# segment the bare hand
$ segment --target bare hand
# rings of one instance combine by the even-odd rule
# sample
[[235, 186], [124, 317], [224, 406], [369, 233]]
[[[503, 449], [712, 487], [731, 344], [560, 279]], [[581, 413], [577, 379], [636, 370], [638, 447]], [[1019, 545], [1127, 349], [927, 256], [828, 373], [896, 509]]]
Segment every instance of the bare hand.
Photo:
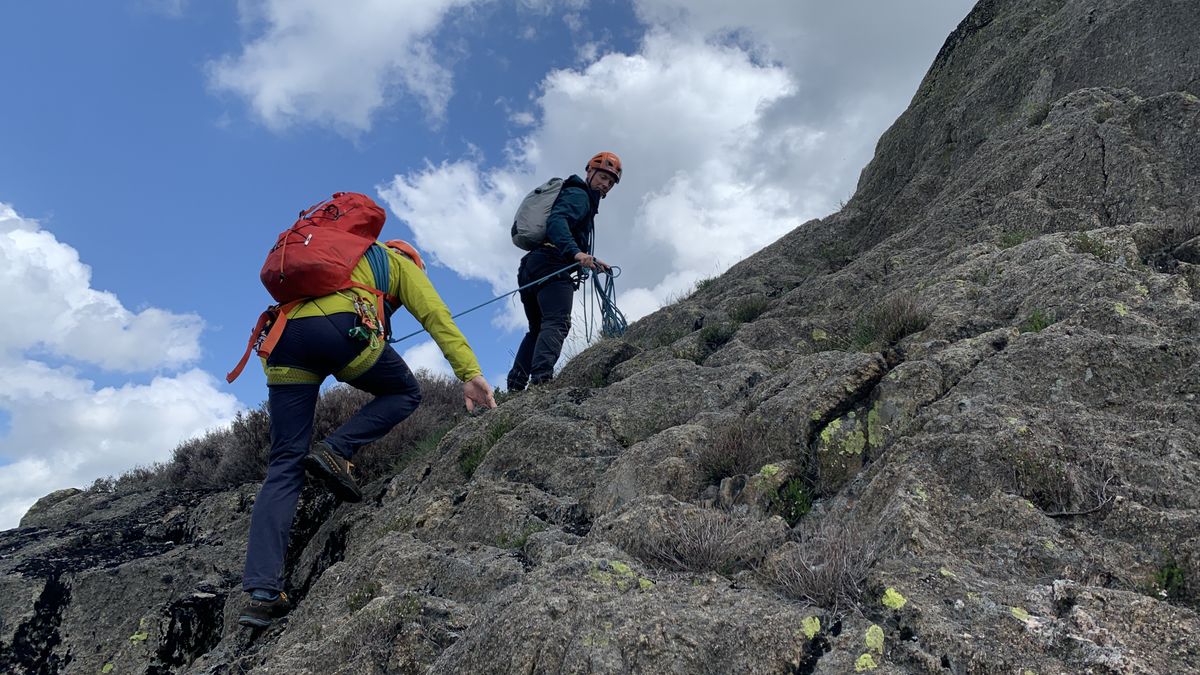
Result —
[[610, 266], [601, 261], [596, 257], [586, 253], [580, 252], [575, 255], [575, 259], [582, 267], [593, 270], [598, 270], [607, 271], [611, 269]]
[[482, 375], [478, 375], [464, 384], [464, 402], [469, 412], [474, 412], [476, 405], [482, 406], [488, 408], [495, 408], [497, 405], [494, 398], [492, 388]]

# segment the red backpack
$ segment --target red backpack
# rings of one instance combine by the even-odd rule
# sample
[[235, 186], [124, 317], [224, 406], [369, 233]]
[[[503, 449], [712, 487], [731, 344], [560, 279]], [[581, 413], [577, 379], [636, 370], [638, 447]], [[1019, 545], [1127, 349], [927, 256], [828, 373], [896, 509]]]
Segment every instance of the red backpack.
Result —
[[[353, 287], [369, 290], [377, 297], [377, 316], [384, 317], [384, 302], [395, 302], [383, 291], [351, 280], [351, 273], [362, 257], [380, 236], [386, 216], [385, 211], [366, 195], [350, 192], [337, 192], [329, 199], [301, 212], [296, 222], [278, 236], [260, 272], [260, 280], [277, 303], [262, 313], [250, 337], [245, 353], [226, 379], [231, 383], [241, 374], [252, 350], [265, 359], [280, 339], [290, 311], [304, 301]], [[402, 244], [412, 251], [401, 251], [419, 260], [414, 248], [398, 240], [387, 242], [390, 247], [400, 249]]]
[[281, 304], [299, 299], [323, 296], [348, 287], [350, 274], [368, 248], [379, 238], [386, 216], [385, 211], [366, 195], [349, 192], [338, 192], [330, 199], [301, 212], [297, 221], [278, 236], [276, 243], [270, 250], [260, 273], [260, 279], [273, 298]]

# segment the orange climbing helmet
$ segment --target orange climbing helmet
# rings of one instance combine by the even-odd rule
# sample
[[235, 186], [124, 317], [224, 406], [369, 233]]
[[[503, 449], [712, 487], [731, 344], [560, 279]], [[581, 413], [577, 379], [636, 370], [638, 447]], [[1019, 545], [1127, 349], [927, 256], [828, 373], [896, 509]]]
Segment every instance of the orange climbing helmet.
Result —
[[616, 182], [620, 181], [622, 171], [620, 158], [614, 153], [605, 151], [598, 153], [587, 162], [587, 171], [597, 170], [606, 171], [614, 176]]

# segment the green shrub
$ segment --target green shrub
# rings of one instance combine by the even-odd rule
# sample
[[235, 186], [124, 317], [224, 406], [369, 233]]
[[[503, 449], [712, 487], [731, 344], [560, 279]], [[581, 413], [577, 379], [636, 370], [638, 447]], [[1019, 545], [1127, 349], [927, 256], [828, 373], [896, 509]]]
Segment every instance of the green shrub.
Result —
[[1153, 574], [1151, 594], [1164, 599], [1177, 600], [1186, 597], [1187, 586], [1185, 571], [1177, 562], [1173, 556], [1168, 556], [1167, 561]]
[[1056, 322], [1053, 313], [1045, 311], [1039, 308], [1032, 311], [1024, 321], [1020, 324], [1019, 329], [1020, 333], [1039, 332]]
[[812, 508], [812, 498], [806, 482], [798, 478], [787, 482], [773, 498], [773, 505], [777, 513], [791, 526], [795, 526]]
[[848, 242], [841, 240], [823, 243], [818, 246], [816, 251], [818, 258], [822, 260], [830, 271], [836, 271], [846, 266], [850, 261], [854, 252], [853, 248]]
[[752, 322], [767, 310], [770, 306], [770, 302], [767, 298], [760, 296], [754, 296], [741, 301], [732, 308], [730, 315], [733, 320], [739, 324], [744, 323]]
[[1033, 231], [1026, 229], [1018, 229], [1016, 230], [1009, 230], [1002, 233], [999, 237], [997, 242], [998, 248], [1005, 249], [1011, 248], [1031, 239], [1034, 235]]
[[522, 550], [528, 542], [529, 537], [533, 534], [544, 531], [549, 528], [545, 523], [539, 522], [527, 523], [520, 531], [504, 533], [498, 536], [496, 540], [496, 546], [500, 548]]
[[875, 351], [892, 345], [907, 336], [925, 329], [931, 321], [930, 315], [919, 307], [915, 299], [906, 295], [896, 295], [865, 311], [856, 318], [846, 337], [836, 341], [850, 351]]
[[696, 348], [695, 360], [698, 364], [732, 339], [737, 330], [736, 326], [728, 323], [718, 323], [706, 326], [699, 331]]
[[1070, 243], [1075, 250], [1080, 253], [1093, 255], [1100, 260], [1105, 261], [1110, 260], [1114, 252], [1101, 238], [1093, 237], [1085, 233], [1075, 233], [1071, 239]]

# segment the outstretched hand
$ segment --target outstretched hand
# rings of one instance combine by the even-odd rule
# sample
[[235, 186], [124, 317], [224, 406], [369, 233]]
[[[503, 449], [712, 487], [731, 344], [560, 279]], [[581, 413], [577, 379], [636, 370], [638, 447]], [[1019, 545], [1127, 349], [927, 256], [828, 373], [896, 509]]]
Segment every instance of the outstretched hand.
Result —
[[482, 375], [478, 375], [463, 385], [464, 395], [464, 402], [469, 412], [474, 412], [476, 406], [482, 406], [486, 408], [495, 408], [497, 404], [494, 398], [492, 388], [487, 381]]

